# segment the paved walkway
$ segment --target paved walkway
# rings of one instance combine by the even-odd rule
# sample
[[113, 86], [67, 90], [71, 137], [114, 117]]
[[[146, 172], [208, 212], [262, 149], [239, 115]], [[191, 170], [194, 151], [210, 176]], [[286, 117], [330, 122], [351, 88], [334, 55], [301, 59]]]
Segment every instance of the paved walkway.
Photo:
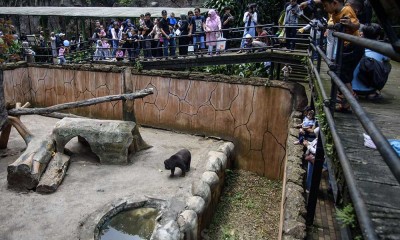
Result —
[[307, 229], [307, 240], [328, 240], [341, 239], [340, 231], [340, 227], [337, 222], [335, 216], [335, 209], [332, 194], [328, 192], [328, 187], [329, 185], [328, 180], [328, 176], [327, 172], [323, 172], [320, 187], [320, 192], [318, 198], [316, 209], [316, 213], [313, 226]]

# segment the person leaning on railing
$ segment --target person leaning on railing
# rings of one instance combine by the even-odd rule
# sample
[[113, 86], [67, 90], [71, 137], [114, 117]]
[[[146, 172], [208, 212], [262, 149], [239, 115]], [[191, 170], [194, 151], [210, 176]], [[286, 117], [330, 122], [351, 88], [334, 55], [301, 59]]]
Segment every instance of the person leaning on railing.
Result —
[[[353, 35], [359, 37], [360, 35], [358, 30], [360, 25], [355, 13], [351, 7], [352, 6], [345, 6], [343, 0], [322, 0], [325, 11], [331, 14], [331, 19], [334, 24], [340, 24], [344, 26], [345, 33]], [[353, 73], [363, 54], [363, 48], [357, 45], [347, 41], [345, 41], [342, 53], [342, 62], [341, 69], [339, 77], [353, 95], [355, 95], [352, 89], [352, 85], [351, 84]], [[346, 100], [340, 92], [337, 100], [338, 104], [334, 110], [341, 112], [348, 112], [351, 110], [349, 104]]]

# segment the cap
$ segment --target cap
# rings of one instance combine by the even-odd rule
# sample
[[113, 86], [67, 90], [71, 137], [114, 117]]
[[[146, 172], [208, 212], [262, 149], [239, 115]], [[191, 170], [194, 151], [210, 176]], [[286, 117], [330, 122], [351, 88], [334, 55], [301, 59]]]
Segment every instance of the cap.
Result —
[[65, 34], [63, 33], [59, 33], [59, 36], [65, 36]]
[[248, 34], [247, 35], [246, 33], [245, 38], [252, 38], [252, 35]]
[[162, 12], [162, 15], [167, 15], [167, 11], [166, 10], [162, 10], [161, 14]]

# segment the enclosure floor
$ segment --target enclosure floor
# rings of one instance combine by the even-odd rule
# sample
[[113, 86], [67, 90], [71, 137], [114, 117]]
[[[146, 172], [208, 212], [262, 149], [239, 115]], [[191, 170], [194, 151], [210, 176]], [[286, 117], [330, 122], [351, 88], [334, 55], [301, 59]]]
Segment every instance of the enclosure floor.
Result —
[[[191, 195], [191, 183], [200, 179], [205, 170], [207, 157], [210, 150], [216, 150], [225, 142], [213, 139], [149, 128], [139, 128], [142, 138], [153, 147], [139, 152], [134, 155], [132, 164], [126, 165], [101, 165], [92, 152], [76, 141], [75, 137], [66, 145], [73, 153], [66, 177], [56, 192], [51, 194], [40, 194], [33, 191], [16, 191], [7, 188], [7, 166], [12, 163], [18, 158], [25, 147], [25, 143], [13, 128], [8, 145], [8, 149], [0, 151], [0, 240], [18, 240], [22, 239], [37, 240], [53, 240], [78, 239], [80, 225], [93, 213], [107, 205], [126, 198], [140, 201], [152, 198], [169, 200], [173, 199], [174, 203], [185, 206], [185, 199]], [[191, 168], [185, 177], [179, 177], [180, 169], [175, 170], [176, 177], [170, 178], [170, 171], [164, 169], [164, 160], [184, 147], [190, 150], [192, 155]], [[39, 116], [22, 116], [21, 120], [34, 135], [42, 138], [49, 134], [58, 120]]]

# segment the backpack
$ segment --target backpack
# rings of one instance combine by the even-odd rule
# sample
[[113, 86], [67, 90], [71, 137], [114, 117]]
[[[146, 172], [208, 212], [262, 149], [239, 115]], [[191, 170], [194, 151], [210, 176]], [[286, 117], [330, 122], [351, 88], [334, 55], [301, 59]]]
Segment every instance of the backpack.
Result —
[[359, 71], [357, 76], [360, 81], [365, 85], [376, 89], [381, 90], [387, 82], [389, 74], [391, 70], [391, 64], [387, 61], [379, 61], [373, 58], [368, 57], [364, 55], [361, 59], [359, 63], [360, 64]]

